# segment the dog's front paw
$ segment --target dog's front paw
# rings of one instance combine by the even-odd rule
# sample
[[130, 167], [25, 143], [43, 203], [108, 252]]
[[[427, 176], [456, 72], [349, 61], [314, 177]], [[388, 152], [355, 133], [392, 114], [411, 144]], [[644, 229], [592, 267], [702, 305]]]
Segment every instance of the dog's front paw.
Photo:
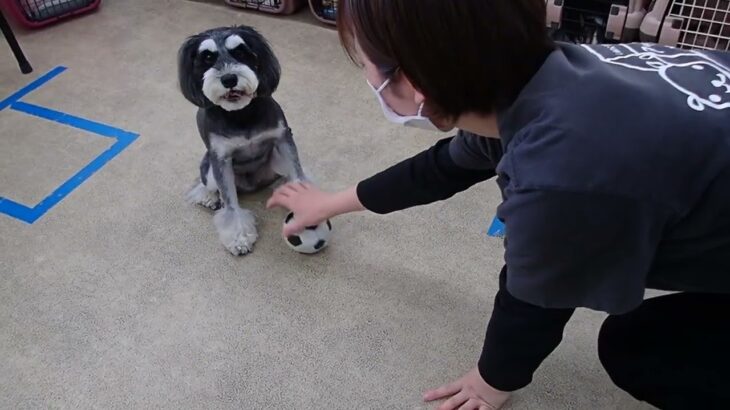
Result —
[[185, 196], [185, 198], [188, 203], [200, 205], [212, 210], [217, 210], [221, 208], [222, 204], [218, 192], [209, 190], [201, 183], [199, 183], [189, 191]]
[[229, 252], [236, 256], [240, 256], [245, 255], [251, 252], [255, 243], [258, 238], [255, 217], [250, 210], [224, 208], [218, 211], [214, 217], [214, 222], [218, 232], [220, 240]]

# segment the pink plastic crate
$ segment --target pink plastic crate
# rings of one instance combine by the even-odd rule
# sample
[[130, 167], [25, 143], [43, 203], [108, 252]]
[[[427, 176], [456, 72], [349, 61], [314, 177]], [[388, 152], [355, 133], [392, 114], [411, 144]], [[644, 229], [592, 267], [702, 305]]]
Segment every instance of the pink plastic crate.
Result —
[[256, 10], [274, 14], [292, 14], [301, 8], [306, 0], [225, 0], [226, 3], [232, 6], [237, 7]]
[[21, 25], [30, 28], [38, 28], [75, 16], [95, 10], [100, 6], [102, 0], [5, 0], [4, 5]]

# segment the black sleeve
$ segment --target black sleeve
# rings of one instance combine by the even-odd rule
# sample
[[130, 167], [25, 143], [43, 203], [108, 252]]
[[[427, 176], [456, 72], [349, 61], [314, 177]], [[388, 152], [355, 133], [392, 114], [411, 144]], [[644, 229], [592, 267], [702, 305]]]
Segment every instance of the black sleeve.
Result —
[[[454, 157], [465, 156], [461, 153], [469, 146], [465, 142], [484, 138], [472, 134], [468, 136], [461, 132], [455, 137], [443, 139], [430, 148], [383, 171], [359, 183], [357, 187], [357, 196], [366, 209], [379, 214], [385, 214], [446, 199], [466, 189], [495, 175], [494, 164], [488, 156], [470, 151], [470, 164], [460, 164]], [[471, 165], [480, 159], [483, 165], [478, 168]]]
[[544, 360], [561, 342], [564, 328], [575, 309], [556, 309], [544, 308], [520, 301], [511, 295], [505, 287], [507, 270], [505, 266], [500, 276], [500, 289], [495, 299], [493, 312], [488, 326], [481, 356], [478, 365], [479, 371], [484, 380], [491, 386], [501, 391], [513, 391], [527, 386], [532, 380], [533, 374]]

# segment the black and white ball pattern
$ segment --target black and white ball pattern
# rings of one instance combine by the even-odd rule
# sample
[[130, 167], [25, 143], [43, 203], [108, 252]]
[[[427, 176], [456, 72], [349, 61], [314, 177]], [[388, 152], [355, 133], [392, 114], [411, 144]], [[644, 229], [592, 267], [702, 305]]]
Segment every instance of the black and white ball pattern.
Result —
[[[332, 233], [332, 223], [328, 220], [318, 225], [308, 227], [303, 231], [298, 234], [289, 236], [285, 239], [288, 246], [299, 253], [312, 254], [319, 252], [327, 246]], [[285, 226], [294, 219], [294, 213], [289, 213], [285, 219], [284, 224]]]

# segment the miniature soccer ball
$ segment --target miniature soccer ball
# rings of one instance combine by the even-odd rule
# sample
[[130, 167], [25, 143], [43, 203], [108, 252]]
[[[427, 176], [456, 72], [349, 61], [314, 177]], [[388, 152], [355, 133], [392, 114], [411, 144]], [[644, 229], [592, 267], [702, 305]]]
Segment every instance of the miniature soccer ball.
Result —
[[[300, 253], [307, 254], [313, 254], [319, 252], [327, 246], [332, 233], [332, 223], [328, 220], [316, 226], [307, 227], [301, 232], [297, 234], [288, 236], [286, 240], [287, 245], [294, 250]], [[285, 219], [284, 227], [294, 219], [294, 213], [289, 213]]]

